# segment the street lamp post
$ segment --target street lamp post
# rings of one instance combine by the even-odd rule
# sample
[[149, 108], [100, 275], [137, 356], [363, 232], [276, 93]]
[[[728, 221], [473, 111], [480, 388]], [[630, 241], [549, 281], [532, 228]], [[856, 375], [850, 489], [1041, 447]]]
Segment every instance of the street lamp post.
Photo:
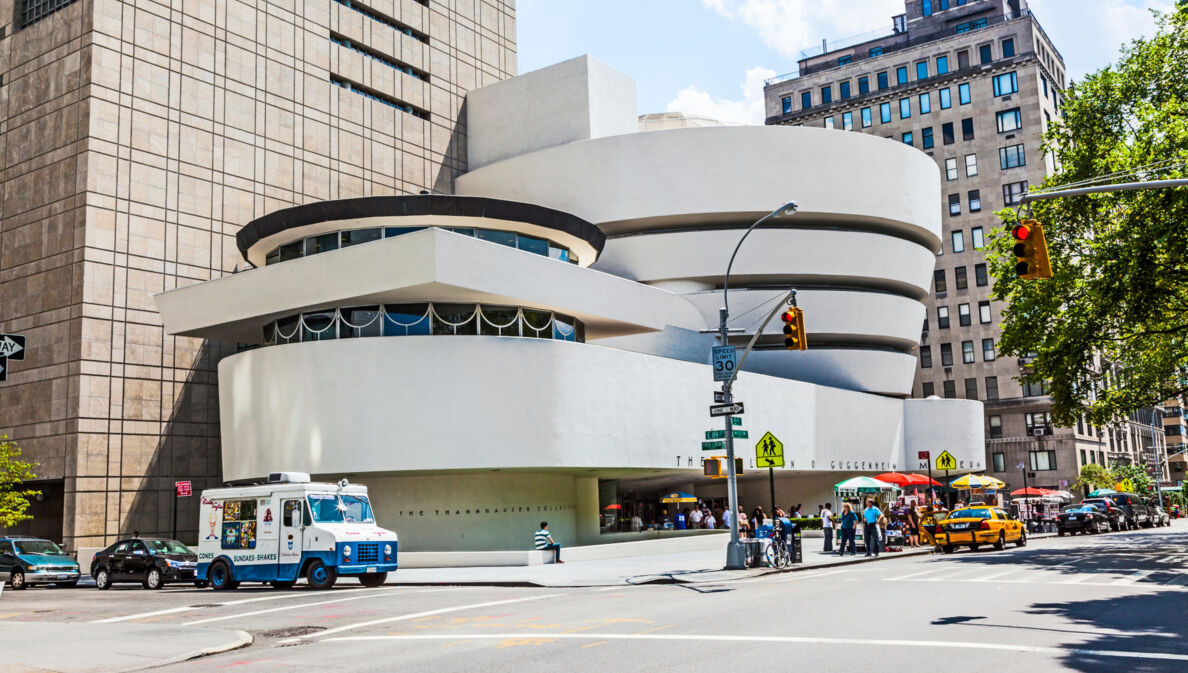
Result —
[[[740, 541], [738, 522], [737, 480], [732, 427], [733, 415], [725, 415], [725, 436], [726, 458], [728, 473], [728, 509], [730, 516], [730, 540], [727, 547], [726, 569], [745, 569], [745, 551]], [[750, 225], [738, 242], [731, 256], [725, 273], [723, 291], [723, 306], [720, 310], [719, 338], [723, 346], [728, 345], [728, 331], [727, 324], [729, 316], [728, 301], [728, 290], [731, 267], [743, 242], [756, 227], [766, 221], [792, 215], [797, 211], [796, 202], [788, 202]], [[731, 389], [734, 377], [722, 382], [722, 404], [732, 404]]]

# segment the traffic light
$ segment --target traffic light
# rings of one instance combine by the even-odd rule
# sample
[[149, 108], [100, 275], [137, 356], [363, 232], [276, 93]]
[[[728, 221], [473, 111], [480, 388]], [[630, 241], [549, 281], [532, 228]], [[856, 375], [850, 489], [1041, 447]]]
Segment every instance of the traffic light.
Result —
[[807, 344], [804, 327], [803, 310], [797, 307], [792, 307], [782, 314], [782, 319], [784, 323], [783, 332], [785, 336], [784, 341], [786, 348], [790, 350], [807, 350]]
[[[717, 456], [713, 457], [705, 458], [703, 462], [703, 475], [713, 478], [725, 478], [729, 477], [725, 463], [725, 456]], [[735, 475], [743, 475], [743, 459], [739, 457], [735, 457]]]
[[1017, 259], [1015, 269], [1018, 276], [1024, 279], [1051, 279], [1052, 275], [1046, 242], [1041, 224], [1037, 220], [1024, 219], [1012, 228], [1011, 233], [1016, 242], [1013, 248], [1013, 252]]

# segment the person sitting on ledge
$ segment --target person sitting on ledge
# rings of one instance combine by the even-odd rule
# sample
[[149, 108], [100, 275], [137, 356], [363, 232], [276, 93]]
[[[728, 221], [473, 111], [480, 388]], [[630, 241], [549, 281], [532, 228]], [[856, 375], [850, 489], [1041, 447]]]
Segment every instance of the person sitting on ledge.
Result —
[[561, 545], [555, 542], [548, 530], [548, 522], [543, 520], [540, 524], [540, 529], [535, 533], [534, 538], [535, 548], [538, 550], [554, 550], [554, 563], [564, 563], [560, 558], [560, 553]]

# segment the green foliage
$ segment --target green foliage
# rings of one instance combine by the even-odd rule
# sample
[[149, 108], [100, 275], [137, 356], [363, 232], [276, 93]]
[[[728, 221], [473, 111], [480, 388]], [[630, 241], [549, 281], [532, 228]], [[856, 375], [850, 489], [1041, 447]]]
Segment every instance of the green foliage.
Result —
[[1086, 464], [1080, 469], [1078, 481], [1072, 487], [1078, 489], [1084, 489], [1088, 491], [1092, 491], [1099, 488], [1111, 488], [1116, 482], [1112, 473], [1105, 466], [1097, 464]]
[[1116, 483], [1129, 480], [1133, 488], [1133, 492], [1139, 494], [1146, 494], [1151, 491], [1152, 481], [1148, 475], [1145, 466], [1135, 465], [1116, 465], [1112, 471]]
[[[1017, 216], [1014, 210], [999, 211], [1006, 229], [996, 229], [990, 240], [990, 268], [996, 279], [992, 296], [1006, 302], [999, 351], [1009, 356], [1036, 354], [1022, 380], [1048, 382], [1054, 421], [1068, 425], [1085, 411], [1095, 425], [1105, 425], [1132, 410], [1156, 404], [1188, 391], [1188, 188], [1180, 187], [1061, 198], [1034, 203], [1032, 216], [1044, 225], [1054, 276], [1051, 280], [1025, 281], [1015, 275], [1009, 228]], [[1169, 14], [1158, 15], [1158, 34], [1123, 48], [1119, 61], [1068, 87], [1061, 114], [1047, 129], [1044, 150], [1053, 153], [1059, 170], [1042, 185], [1051, 188], [1166, 161], [1165, 168], [1120, 180], [1171, 179], [1188, 177], [1183, 162], [1188, 161], [1188, 3]]]
[[9, 441], [6, 435], [0, 435], [0, 528], [8, 527], [33, 518], [25, 513], [29, 505], [29, 499], [38, 495], [39, 491], [21, 488], [23, 482], [35, 478], [33, 470], [35, 464], [20, 460], [21, 453], [15, 442]]

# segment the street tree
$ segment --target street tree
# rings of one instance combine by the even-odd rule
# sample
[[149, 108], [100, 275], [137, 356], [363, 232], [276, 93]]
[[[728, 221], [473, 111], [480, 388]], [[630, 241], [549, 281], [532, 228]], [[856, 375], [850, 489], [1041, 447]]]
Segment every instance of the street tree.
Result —
[[38, 495], [39, 491], [22, 487], [25, 482], [35, 478], [34, 468], [36, 464], [21, 460], [21, 452], [16, 443], [9, 440], [6, 435], [0, 435], [0, 528], [9, 527], [33, 517], [25, 513], [29, 506], [29, 499]]
[[1151, 490], [1152, 484], [1152, 480], [1146, 470], [1145, 466], [1133, 465], [1118, 465], [1113, 468], [1112, 472], [1117, 484], [1118, 483], [1129, 481], [1134, 493], [1145, 494]]
[[[1188, 231], [1188, 186], [1060, 198], [1032, 203], [1032, 217], [1042, 222], [1052, 264], [1052, 280], [1022, 280], [1017, 277], [1009, 229], [1019, 215], [1014, 208], [998, 212], [1007, 229], [996, 229], [990, 244], [991, 270], [996, 279], [992, 296], [1006, 302], [999, 349], [1002, 354], [1032, 357], [1022, 381], [1045, 382], [1051, 401], [1051, 415], [1056, 422], [1070, 426], [1084, 412], [1094, 425], [1107, 425], [1135, 409], [1156, 404], [1188, 392]], [[1043, 183], [1045, 189], [1071, 185], [1103, 176], [1118, 175], [1114, 182], [1188, 177], [1188, 5], [1183, 2], [1172, 13], [1157, 15], [1158, 33], [1123, 48], [1118, 62], [1071, 84], [1062, 97], [1061, 116], [1048, 126], [1043, 150], [1051, 153], [1058, 170]]]
[[1079, 477], [1073, 487], [1077, 489], [1083, 489], [1088, 492], [1101, 488], [1110, 488], [1117, 482], [1114, 478], [1113, 474], [1103, 465], [1090, 463], [1083, 466], [1079, 472]]

